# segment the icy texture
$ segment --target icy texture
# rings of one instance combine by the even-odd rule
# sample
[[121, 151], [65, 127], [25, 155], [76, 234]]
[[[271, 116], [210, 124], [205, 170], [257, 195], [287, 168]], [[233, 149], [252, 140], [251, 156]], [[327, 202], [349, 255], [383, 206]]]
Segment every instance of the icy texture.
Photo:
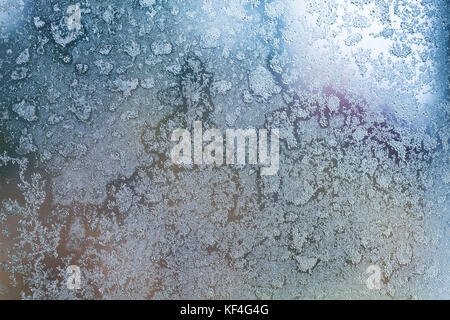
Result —
[[[18, 16], [0, 17], [0, 296], [38, 299], [145, 298], [395, 298], [450, 298], [449, 255], [449, 168], [448, 27], [449, 9], [446, 1], [239, 1], [162, 1], [157, 0], [54, 1], [40, 0], [14, 3], [0, 1]], [[190, 128], [196, 119], [213, 128], [279, 128], [281, 134], [280, 169], [276, 176], [261, 176], [258, 167], [173, 166], [170, 161], [171, 132], [178, 128]], [[82, 271], [82, 289], [75, 291], [66, 289], [67, 265], [79, 265]], [[366, 267], [375, 264], [383, 271], [381, 290], [369, 290], [366, 286]], [[77, 24], [76, 7], [81, 17]]]

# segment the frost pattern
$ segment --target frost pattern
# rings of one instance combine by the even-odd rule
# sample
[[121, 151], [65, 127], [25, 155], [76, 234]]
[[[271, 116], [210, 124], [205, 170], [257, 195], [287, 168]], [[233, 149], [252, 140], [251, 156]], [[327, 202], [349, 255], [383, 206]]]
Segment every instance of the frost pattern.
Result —
[[[262, 1], [258, 0], [206, 1], [113, 0], [72, 2], [39, 0], [16, 3], [0, 1], [9, 15], [0, 14], [0, 296], [32, 299], [293, 298], [449, 298], [449, 171], [448, 26], [449, 10], [446, 1]], [[171, 131], [189, 127], [198, 119], [206, 126], [220, 129], [253, 127], [281, 129], [280, 170], [276, 176], [261, 176], [257, 167], [172, 166], [169, 155]], [[365, 269], [373, 263], [383, 270], [381, 290], [367, 290]], [[66, 267], [79, 264], [83, 277], [80, 291], [66, 289]], [[70, 15], [78, 5], [81, 25], [72, 26]]]

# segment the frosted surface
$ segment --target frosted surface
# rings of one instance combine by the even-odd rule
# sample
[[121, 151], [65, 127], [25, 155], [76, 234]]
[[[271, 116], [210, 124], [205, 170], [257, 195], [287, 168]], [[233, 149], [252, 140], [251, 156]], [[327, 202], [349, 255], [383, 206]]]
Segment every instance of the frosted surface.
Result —
[[[165, 1], [161, 0], [19, 1], [0, 0], [0, 179], [0, 298], [59, 299], [139, 299], [210, 298], [261, 299], [385, 298], [402, 299], [450, 298], [449, 255], [449, 80], [448, 66], [449, 10], [447, 1], [386, 1], [382, 0], [318, 1]], [[197, 119], [207, 128], [278, 128], [280, 132], [280, 167], [276, 175], [262, 176], [258, 166], [175, 166], [170, 162], [171, 134], [176, 128], [190, 128]], [[80, 290], [66, 288], [67, 266], [78, 265], [82, 273]], [[368, 290], [366, 268], [374, 264], [382, 270], [380, 290]]]

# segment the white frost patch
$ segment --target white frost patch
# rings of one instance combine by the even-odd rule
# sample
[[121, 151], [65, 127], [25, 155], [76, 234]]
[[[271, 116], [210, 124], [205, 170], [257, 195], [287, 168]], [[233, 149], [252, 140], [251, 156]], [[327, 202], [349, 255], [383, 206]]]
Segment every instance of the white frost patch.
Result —
[[27, 47], [25, 50], [20, 53], [16, 60], [16, 64], [20, 64], [19, 65], [27, 63], [29, 61], [30, 57], [29, 49]]
[[232, 87], [232, 83], [228, 81], [224, 80], [219, 80], [221, 81], [217, 81], [212, 84], [212, 90], [214, 94], [219, 94], [223, 95], [227, 93]]
[[15, 104], [12, 106], [12, 110], [16, 113], [22, 118], [30, 122], [35, 121], [38, 119], [36, 115], [36, 107], [33, 105], [26, 103], [24, 99], [19, 103]]
[[202, 40], [201, 44], [203, 48], [212, 48], [217, 47], [220, 36], [220, 32], [219, 29], [213, 27], [213, 28], [210, 29], [206, 31], [206, 33], [202, 35]]
[[255, 95], [263, 97], [265, 100], [271, 96], [280, 92], [281, 88], [277, 86], [269, 70], [268, 70], [262, 66], [257, 66], [254, 71], [250, 72], [249, 77], [249, 87]]
[[158, 40], [160, 41], [155, 41], [151, 44], [151, 48], [152, 52], [156, 55], [167, 55], [171, 53], [172, 51], [172, 44], [165, 40]]

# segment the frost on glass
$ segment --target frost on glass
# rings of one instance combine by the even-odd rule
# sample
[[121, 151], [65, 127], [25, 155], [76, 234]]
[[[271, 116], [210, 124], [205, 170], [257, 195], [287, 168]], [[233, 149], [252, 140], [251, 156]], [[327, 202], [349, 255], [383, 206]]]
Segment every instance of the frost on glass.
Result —
[[[448, 4], [444, 1], [393, 1], [373, 0], [337, 1], [237, 1], [172, 1], [150, 0], [128, 1], [22, 1], [0, 0], [0, 298], [54, 299], [269, 298], [303, 299], [340, 298], [449, 298], [449, 187]], [[172, 132], [182, 127], [192, 131], [194, 121], [201, 121], [206, 129], [253, 128], [280, 129], [280, 167], [276, 175], [264, 176], [258, 166], [173, 165], [170, 158]], [[73, 264], [81, 268], [81, 287], [75, 291], [66, 286], [67, 268]], [[368, 288], [366, 268], [374, 265], [382, 271], [380, 289]]]

